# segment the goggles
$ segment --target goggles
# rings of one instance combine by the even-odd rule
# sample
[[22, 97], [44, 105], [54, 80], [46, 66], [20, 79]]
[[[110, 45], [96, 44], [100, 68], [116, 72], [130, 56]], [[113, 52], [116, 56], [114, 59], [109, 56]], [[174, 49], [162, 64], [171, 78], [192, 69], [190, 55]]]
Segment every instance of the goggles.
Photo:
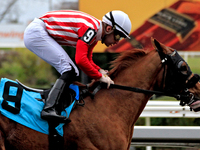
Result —
[[114, 39], [115, 41], [119, 41], [124, 38], [126, 38], [126, 36], [124, 34], [117, 30], [114, 30]]

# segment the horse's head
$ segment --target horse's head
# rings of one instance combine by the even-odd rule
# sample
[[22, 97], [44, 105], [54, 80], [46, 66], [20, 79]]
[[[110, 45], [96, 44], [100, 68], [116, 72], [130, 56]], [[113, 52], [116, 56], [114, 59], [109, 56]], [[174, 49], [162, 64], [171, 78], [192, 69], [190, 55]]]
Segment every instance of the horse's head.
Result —
[[175, 49], [168, 47], [161, 43], [153, 38], [151, 39], [153, 46], [155, 49], [151, 51], [140, 50], [136, 49], [123, 52], [119, 57], [112, 62], [112, 66], [113, 68], [110, 72], [110, 77], [114, 80], [116, 84], [120, 84], [128, 86], [136, 86], [136, 87], [148, 90], [154, 90], [166, 93], [166, 95], [178, 95], [176, 98], [180, 97], [181, 98], [178, 94], [188, 94], [188, 89], [194, 86], [199, 81], [199, 76], [193, 74], [190, 68], [183, 58], [181, 57]]
[[[175, 49], [168, 47], [163, 44], [152, 38], [152, 43], [154, 47], [158, 52], [160, 56], [161, 60], [162, 63], [164, 67], [164, 71], [163, 76], [165, 76], [167, 77], [163, 78], [164, 90], [164, 91], [169, 93], [178, 93], [187, 91], [187, 89], [194, 87], [197, 82], [198, 82], [199, 78], [199, 76], [193, 74], [190, 68], [183, 58], [181, 57]], [[166, 68], [166, 72], [165, 70]]]

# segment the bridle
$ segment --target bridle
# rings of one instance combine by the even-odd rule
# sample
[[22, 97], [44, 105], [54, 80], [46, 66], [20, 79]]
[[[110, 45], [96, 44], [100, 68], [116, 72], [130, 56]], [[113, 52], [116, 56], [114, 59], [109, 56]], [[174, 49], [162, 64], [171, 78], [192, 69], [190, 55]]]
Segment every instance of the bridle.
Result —
[[[171, 97], [173, 97], [180, 101], [180, 105], [183, 106], [187, 104], [193, 103], [194, 99], [194, 96], [188, 89], [195, 86], [195, 85], [199, 80], [200, 79], [199, 75], [195, 74], [191, 79], [190, 77], [192, 74], [192, 72], [190, 68], [183, 58], [178, 54], [176, 50], [171, 54], [168, 55], [161, 52], [157, 50], [161, 59], [161, 63], [162, 63], [164, 67], [163, 78], [162, 84], [166, 83], [165, 84], [164, 93], [179, 93], [179, 91], [182, 91], [181, 94], [173, 94], [175, 95]], [[185, 63], [186, 64], [185, 71], [181, 69], [183, 63]], [[167, 73], [166, 78], [164, 78], [165, 72], [165, 66], [167, 66]], [[174, 80], [171, 80], [170, 75], [172, 76], [173, 75]], [[166, 79], [166, 81], [163, 80]], [[186, 82], [187, 80], [187, 84]]]
[[[188, 91], [189, 88], [194, 87], [197, 82], [199, 81], [200, 77], [196, 74], [190, 79], [188, 78], [192, 75], [192, 71], [191, 71], [189, 66], [188, 65], [181, 56], [180, 56], [175, 49], [172, 54], [168, 55], [163, 53], [158, 50], [157, 51], [159, 54], [161, 61], [162, 64], [164, 68], [163, 76], [162, 81], [162, 88], [165, 85], [164, 91], [158, 91], [146, 90], [134, 87], [124, 86], [115, 84], [111, 84], [109, 88], [114, 88], [124, 90], [140, 93], [149, 94], [153, 94], [165, 96], [173, 97], [180, 101], [180, 105], [184, 106], [185, 105], [191, 103], [194, 99], [194, 95]], [[105, 88], [107, 87], [107, 83], [100, 83], [94, 90], [92, 94], [94, 96], [101, 88]], [[187, 73], [182, 74], [181, 66], [184, 62], [185, 63], [187, 64]], [[168, 76], [172, 75], [177, 77], [176, 82], [174, 81], [167, 81], [171, 78]], [[166, 65], [167, 67], [167, 73], [165, 78], [166, 69]], [[181, 89], [182, 89], [182, 93], [177, 92]], [[178, 87], [176, 84], [178, 79]], [[172, 89], [171, 86], [173, 86], [174, 87]], [[174, 88], [175, 85], [176, 88]], [[174, 90], [177, 89], [179, 89], [178, 90]]]
[[[192, 72], [190, 68], [186, 62], [184, 60], [177, 52], [176, 50], [171, 54], [168, 55], [161, 52], [157, 50], [158, 53], [160, 57], [161, 61], [162, 64], [164, 68], [162, 85], [165, 84], [164, 92], [165, 91], [170, 91], [172, 89], [172, 85], [175, 86], [176, 86], [176, 91], [180, 91], [180, 88], [183, 89], [183, 85], [185, 89], [186, 87], [185, 86], [186, 80], [187, 82], [189, 78], [192, 74]], [[181, 70], [182, 64], [185, 63], [186, 65], [185, 70]], [[166, 78], [164, 77], [165, 75], [166, 69], [166, 65], [167, 67], [167, 71]], [[172, 82], [171, 77], [175, 80], [176, 80], [176, 82]], [[172, 93], [175, 89], [174, 87], [173, 91], [171, 91]], [[182, 72], [185, 71], [184, 73]], [[177, 85], [178, 82], [178, 87]], [[164, 81], [165, 80], [167, 81]]]

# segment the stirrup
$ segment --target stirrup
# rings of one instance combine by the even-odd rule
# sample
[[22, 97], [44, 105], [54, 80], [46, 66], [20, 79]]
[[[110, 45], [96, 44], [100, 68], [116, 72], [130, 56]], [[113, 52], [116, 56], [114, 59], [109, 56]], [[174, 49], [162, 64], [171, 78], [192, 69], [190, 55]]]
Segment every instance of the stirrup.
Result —
[[48, 111], [42, 110], [41, 114], [41, 118], [45, 120], [50, 120], [57, 119], [55, 120], [59, 119], [63, 119], [64, 121], [65, 117], [63, 116], [59, 116], [61, 115], [56, 114], [56, 112], [52, 110], [50, 111], [46, 110]]
[[66, 118], [64, 119], [64, 123], [70, 123], [72, 121], [68, 118], [67, 117], [67, 112], [68, 111], [64, 110], [66, 114]]
[[[41, 118], [49, 122], [53, 122], [66, 123], [70, 123], [71, 121], [71, 120], [64, 116], [63, 116], [56, 114], [56, 112], [52, 110], [52, 111], [50, 114], [48, 111], [42, 110], [41, 114]], [[67, 115], [67, 111], [65, 109], [65, 111]], [[55, 114], [52, 114], [53, 113]]]

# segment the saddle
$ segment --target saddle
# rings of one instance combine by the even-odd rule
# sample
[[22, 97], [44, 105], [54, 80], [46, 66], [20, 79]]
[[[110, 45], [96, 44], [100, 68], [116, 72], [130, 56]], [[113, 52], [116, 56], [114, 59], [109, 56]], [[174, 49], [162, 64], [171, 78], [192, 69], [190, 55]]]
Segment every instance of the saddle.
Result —
[[[85, 102], [84, 104], [84, 98], [89, 95], [90, 95], [90, 93], [88, 89], [87, 88], [83, 89], [83, 87], [87, 87], [82, 85], [81, 86], [80, 92], [78, 86], [77, 84], [77, 86], [74, 84], [72, 84], [69, 86], [70, 87], [64, 90], [68, 90], [61, 94], [62, 95], [58, 103], [56, 104], [61, 106], [60, 111], [64, 110], [64, 108], [68, 107], [75, 99], [77, 100], [76, 104], [80, 106], [84, 106]], [[21, 87], [27, 91], [35, 92], [40, 93], [40, 94], [42, 98], [43, 99], [37, 99], [37, 100], [45, 102], [47, 98], [50, 91], [50, 89], [38, 89], [29, 87], [25, 85], [18, 80], [16, 78], [16, 81]], [[64, 100], [62, 101], [63, 98], [67, 99], [67, 101]], [[80, 102], [83, 101], [83, 103]]]

